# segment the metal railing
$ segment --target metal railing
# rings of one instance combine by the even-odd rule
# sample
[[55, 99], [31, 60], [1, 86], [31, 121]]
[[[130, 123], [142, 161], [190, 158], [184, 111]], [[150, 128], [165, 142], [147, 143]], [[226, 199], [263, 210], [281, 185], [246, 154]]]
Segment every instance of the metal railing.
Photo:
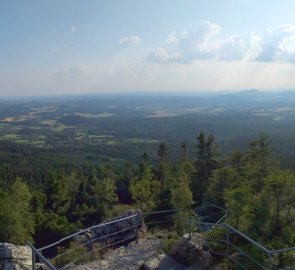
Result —
[[[292, 265], [281, 267], [274, 264], [274, 256], [278, 256], [283, 254], [287, 252], [293, 252], [295, 251], [295, 247], [292, 247], [275, 250], [270, 250], [252, 239], [230, 225], [226, 223], [212, 223], [197, 221], [195, 224], [196, 227], [200, 226], [204, 226], [211, 227], [212, 230], [220, 228], [224, 230], [224, 238], [211, 238], [203, 234], [204, 238], [207, 240], [209, 249], [210, 249], [211, 253], [219, 256], [223, 256], [227, 258], [227, 269], [235, 269], [237, 268], [232, 268], [233, 265], [238, 266], [238, 269], [251, 270], [257, 269], [272, 270], [276, 269], [282, 270], [295, 269], [295, 253], [293, 255], [293, 261], [294, 265]], [[219, 249], [222, 245], [224, 250], [215, 250], [211, 247], [219, 243]], [[243, 249], [245, 246], [249, 248], [247, 250]], [[249, 249], [252, 250], [252, 253], [249, 252]], [[189, 226], [192, 228], [194, 226]], [[252, 254], [255, 253], [255, 256]]]
[[[65, 266], [79, 261], [84, 258], [88, 258], [92, 254], [110, 247], [118, 246], [120, 244], [137, 239], [139, 224], [138, 220], [144, 218], [148, 226], [162, 226], [166, 228], [171, 229], [173, 225], [173, 216], [176, 210], [165, 210], [146, 213], [133, 215], [127, 217], [93, 226], [61, 239], [54, 243], [38, 249], [33, 246], [30, 242], [26, 242], [32, 248], [32, 270], [36, 270], [36, 261], [40, 262], [44, 264], [51, 270], [63, 270]], [[282, 266], [278, 266], [275, 262], [279, 256], [295, 251], [295, 247], [284, 248], [277, 250], [270, 250], [249, 237], [227, 223], [222, 223], [228, 213], [218, 206], [210, 205], [210, 207], [218, 207], [221, 211], [222, 215], [213, 222], [206, 222], [192, 218], [187, 222], [188, 226], [187, 230], [191, 237], [193, 232], [201, 230], [204, 238], [207, 242], [210, 252], [215, 255], [226, 259], [227, 269], [262, 270], [287, 270], [295, 269], [295, 252], [292, 256], [294, 265]], [[74, 239], [79, 236], [83, 235], [90, 232], [91, 237], [86, 241], [79, 242], [79, 244], [68, 248], [59, 253], [54, 257], [50, 259], [46, 258], [42, 253], [51, 248]], [[136, 222], [125, 228], [100, 236], [94, 237], [93, 231], [99, 227], [108, 226], [123, 221], [135, 219]], [[57, 262], [63, 257], [80, 248], [84, 248], [84, 252], [75, 257], [62, 266]], [[214, 230], [222, 230], [222, 237], [211, 237], [208, 232], [214, 232]], [[93, 247], [93, 243], [97, 242], [100, 243], [104, 241], [104, 245], [97, 247]], [[113, 238], [113, 242], [108, 240]], [[204, 228], [207, 228], [207, 233], [205, 231]]]
[[[84, 258], [89, 259], [91, 255], [111, 247], [117, 246], [137, 239], [138, 231], [140, 224], [139, 220], [143, 219], [140, 213], [112, 221], [93, 226], [63, 238], [56, 242], [38, 249], [29, 242], [26, 243], [32, 250], [32, 270], [36, 270], [36, 263], [39, 262], [47, 266], [51, 270], [62, 270], [67, 266], [75, 263]], [[115, 223], [120, 228], [120, 223], [129, 220], [130, 226], [109, 233], [101, 236], [95, 236], [95, 231], [100, 228], [114, 225]], [[62, 252], [57, 254], [56, 256], [50, 259], [45, 257], [42, 253], [51, 248], [57, 247], [59, 244], [63, 244]], [[66, 256], [70, 256], [68, 255], [75, 251], [77, 252], [74, 257], [69, 260]], [[85, 240], [86, 233], [90, 233], [90, 239]], [[99, 247], [94, 247], [93, 243], [100, 243]], [[65, 265], [60, 265], [62, 261]], [[74, 241], [75, 245], [71, 246]], [[62, 259], [64, 256], [65, 260]]]

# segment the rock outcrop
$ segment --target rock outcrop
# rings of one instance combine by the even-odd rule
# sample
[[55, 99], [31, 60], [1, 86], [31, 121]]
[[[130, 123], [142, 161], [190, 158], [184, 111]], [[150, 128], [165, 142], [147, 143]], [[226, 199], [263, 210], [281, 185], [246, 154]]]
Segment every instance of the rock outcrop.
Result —
[[[96, 238], [102, 238], [108, 234], [114, 234], [114, 241], [118, 239], [125, 239], [128, 234], [132, 236], [128, 242], [124, 241], [119, 245], [115, 245], [116, 249], [110, 249], [103, 254], [101, 259], [80, 265], [68, 264], [64, 269], [83, 270], [93, 270], [97, 269], [104, 270], [115, 270], [119, 269], [124, 270], [202, 270], [206, 269], [215, 270], [220, 269], [214, 266], [214, 260], [210, 253], [206, 241], [201, 234], [195, 233], [189, 237], [189, 234], [184, 235], [181, 239], [173, 244], [167, 255], [163, 254], [162, 247], [162, 242], [163, 238], [155, 234], [143, 237], [143, 235], [139, 233], [139, 237], [133, 236], [138, 233], [137, 225], [139, 225], [141, 231], [145, 231], [145, 226], [140, 211], [131, 210], [115, 218], [104, 221], [104, 223], [108, 223], [112, 221], [135, 215], [137, 216], [118, 222], [112, 223], [107, 226], [101, 226], [83, 234], [79, 241], [85, 241]], [[32, 252], [30, 248], [26, 246], [18, 246], [7, 243], [0, 244], [0, 270], [30, 270], [32, 263]], [[113, 233], [118, 231], [122, 231], [122, 235], [117, 235]], [[127, 229], [132, 227], [131, 232]]]
[[32, 266], [32, 252], [29, 246], [21, 246], [15, 245], [8, 243], [0, 243], [0, 269], [3, 270], [30, 270]]
[[210, 253], [206, 248], [206, 242], [200, 234], [194, 234], [190, 240], [187, 234], [185, 235], [173, 245], [170, 251], [166, 256], [161, 250], [162, 244], [162, 239], [158, 238], [143, 238], [131, 243], [127, 246], [122, 246], [114, 250], [111, 250], [103, 255], [103, 259], [76, 266], [72, 265], [68, 265], [68, 269], [75, 270], [94, 270], [98, 269], [103, 270], [171, 270], [217, 270], [221, 269], [213, 265], [213, 259]]
[[161, 260], [161, 256], [165, 256], [161, 251], [161, 239], [150, 239], [144, 238], [131, 243], [127, 246], [122, 246], [114, 250], [109, 251], [104, 254], [102, 259], [73, 267], [71, 266], [68, 267], [74, 270], [90, 270], [94, 269], [107, 270], [115, 270], [119, 269], [122, 270], [155, 269]]
[[182, 238], [173, 245], [168, 253], [168, 254], [179, 262], [187, 266], [193, 266], [197, 269], [212, 269], [213, 263], [214, 265], [214, 260], [211, 254], [206, 241], [201, 234], [193, 233], [190, 238], [189, 234], [185, 234]]

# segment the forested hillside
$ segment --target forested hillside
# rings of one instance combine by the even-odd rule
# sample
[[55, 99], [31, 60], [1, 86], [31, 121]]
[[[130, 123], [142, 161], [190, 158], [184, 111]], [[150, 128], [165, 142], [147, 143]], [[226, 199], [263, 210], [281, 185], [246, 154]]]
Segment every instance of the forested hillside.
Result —
[[[40, 167], [33, 162], [47, 155], [26, 147], [12, 144], [6, 146], [2, 152], [5, 163], [1, 162], [1, 176], [2, 184], [0, 202], [2, 209], [0, 213], [0, 242], [24, 243], [25, 240], [33, 240], [38, 247], [44, 245], [81, 228], [95, 224], [127, 208], [135, 207], [146, 211], [169, 209], [173, 208], [177, 210], [175, 218], [176, 229], [179, 234], [184, 232], [183, 221], [191, 215], [191, 206], [206, 203], [213, 203], [227, 209], [230, 213], [227, 222], [270, 248], [279, 248], [295, 245], [294, 225], [295, 219], [294, 207], [295, 185], [294, 171], [281, 168], [279, 160], [273, 152], [270, 139], [263, 134], [250, 143], [245, 151], [236, 150], [227, 156], [222, 153], [213, 135], [201, 133], [196, 138], [193, 146], [189, 146], [184, 142], [179, 144], [177, 161], [171, 160], [168, 147], [164, 142], [160, 143], [152, 158], [144, 152], [138, 166], [127, 163], [115, 169], [109, 161], [100, 164], [79, 164], [79, 166], [49, 166]], [[41, 182], [31, 181], [36, 175]], [[189, 157], [189, 147], [194, 154]]]
[[80, 229], [96, 224], [129, 208], [139, 208], [144, 212], [171, 209], [177, 209], [174, 217], [175, 231], [180, 235], [186, 231], [185, 221], [191, 217], [193, 207], [211, 203], [228, 210], [227, 222], [270, 249], [295, 246], [294, 228], [295, 224], [294, 199], [295, 193], [294, 158], [295, 145], [294, 136], [295, 112], [293, 106], [295, 95], [288, 93], [281, 93], [282, 99], [275, 94], [265, 94], [254, 90], [237, 94], [202, 97], [178, 97], [124, 96], [120, 99], [111, 96], [58, 98], [50, 100], [6, 101], [0, 107], [0, 241], [22, 244], [27, 240], [33, 241], [38, 248]]

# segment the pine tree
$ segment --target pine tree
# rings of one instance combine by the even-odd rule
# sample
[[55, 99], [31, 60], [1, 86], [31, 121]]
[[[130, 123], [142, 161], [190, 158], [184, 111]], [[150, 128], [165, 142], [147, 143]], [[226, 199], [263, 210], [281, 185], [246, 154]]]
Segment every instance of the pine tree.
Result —
[[143, 155], [143, 160], [139, 166], [139, 170], [136, 176], [132, 180], [129, 188], [132, 198], [135, 202], [137, 207], [144, 211], [148, 211], [156, 207], [160, 189], [160, 184], [158, 180], [154, 180], [151, 166], [148, 161], [147, 155]]
[[166, 183], [168, 175], [168, 158], [167, 147], [165, 143], [163, 142], [162, 141], [159, 147], [157, 155], [156, 166], [154, 171], [155, 175], [155, 178], [160, 181], [161, 189], [163, 189]]
[[192, 212], [191, 210], [193, 201], [192, 194], [189, 187], [189, 181], [188, 176], [185, 172], [181, 166], [179, 166], [177, 172], [176, 178], [177, 180], [177, 184], [176, 188], [172, 191], [172, 195], [171, 202], [172, 206], [176, 209], [176, 213], [174, 219], [176, 229], [177, 233], [181, 235], [182, 234], [187, 231], [188, 227], [187, 227], [190, 221], [189, 219], [190, 219]]
[[256, 192], [260, 192], [263, 187], [264, 178], [270, 173], [276, 170], [278, 166], [277, 160], [273, 157], [272, 152], [270, 145], [271, 145], [271, 141], [263, 134], [261, 134], [258, 140], [250, 143], [248, 151], [245, 154], [242, 159], [242, 165], [243, 167], [242, 176], [245, 180], [250, 181], [255, 193]]
[[207, 188], [209, 184], [209, 180], [213, 173], [213, 171], [219, 167], [219, 163], [218, 158], [219, 154], [216, 143], [214, 145], [214, 136], [209, 133], [207, 141], [204, 133], [200, 133], [197, 139], [196, 151], [196, 156], [194, 164], [194, 175], [192, 185], [192, 189], [194, 198], [197, 202], [202, 203], [204, 199], [204, 195], [206, 194]]

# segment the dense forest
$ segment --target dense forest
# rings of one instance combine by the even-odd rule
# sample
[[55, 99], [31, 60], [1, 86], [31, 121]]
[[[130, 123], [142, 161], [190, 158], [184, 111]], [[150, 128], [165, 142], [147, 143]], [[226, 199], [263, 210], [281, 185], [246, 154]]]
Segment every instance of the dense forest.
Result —
[[[175, 238], [187, 231], [187, 220], [191, 218], [195, 207], [207, 204], [214, 204], [227, 210], [228, 214], [225, 221], [268, 248], [273, 249], [295, 246], [294, 226], [295, 222], [294, 202], [295, 190], [294, 151], [295, 95], [291, 93], [271, 94], [253, 90], [227, 95], [183, 97], [145, 96], [124, 96], [120, 99], [114, 96], [75, 97], [29, 100], [3, 101], [0, 108], [0, 241], [22, 244], [29, 239], [39, 248], [82, 228], [91, 226], [131, 208], [139, 208], [144, 212], [174, 209], [174, 235], [167, 237], [167, 245]], [[256, 251], [238, 239], [236, 243], [256, 258]], [[222, 238], [222, 232], [215, 230], [207, 237]], [[285, 255], [277, 261], [288, 261]]]
[[[279, 248], [295, 245], [294, 222], [295, 215], [294, 211], [295, 181], [294, 171], [281, 168], [279, 160], [272, 150], [271, 140], [267, 136], [262, 134], [255, 140], [250, 142], [247, 149], [243, 151], [235, 150], [228, 155], [222, 154], [213, 135], [201, 133], [196, 138], [193, 146], [188, 146], [185, 142], [180, 143], [178, 157], [176, 161], [170, 159], [169, 150], [165, 142], [160, 143], [152, 159], [147, 153], [143, 153], [141, 160], [137, 166], [127, 162], [118, 168], [112, 166], [112, 162], [105, 162], [101, 164], [81, 164], [77, 167], [55, 166], [55, 161], [49, 166], [41, 167], [33, 163], [45, 156], [49, 158], [51, 156], [34, 149], [14, 144], [3, 143], [1, 154], [1, 179], [2, 183], [0, 193], [0, 242], [9, 242], [23, 244], [25, 240], [32, 240], [39, 247], [77, 230], [100, 222], [104, 219], [132, 207], [140, 208], [143, 212], [173, 208], [177, 210], [176, 219], [180, 221], [190, 216], [192, 205], [200, 205], [204, 203], [213, 203], [229, 210], [228, 223], [270, 248]], [[178, 232], [184, 232], [180, 222], [176, 223]], [[43, 181], [36, 182], [36, 176]], [[193, 154], [188, 155], [190, 147]]]

